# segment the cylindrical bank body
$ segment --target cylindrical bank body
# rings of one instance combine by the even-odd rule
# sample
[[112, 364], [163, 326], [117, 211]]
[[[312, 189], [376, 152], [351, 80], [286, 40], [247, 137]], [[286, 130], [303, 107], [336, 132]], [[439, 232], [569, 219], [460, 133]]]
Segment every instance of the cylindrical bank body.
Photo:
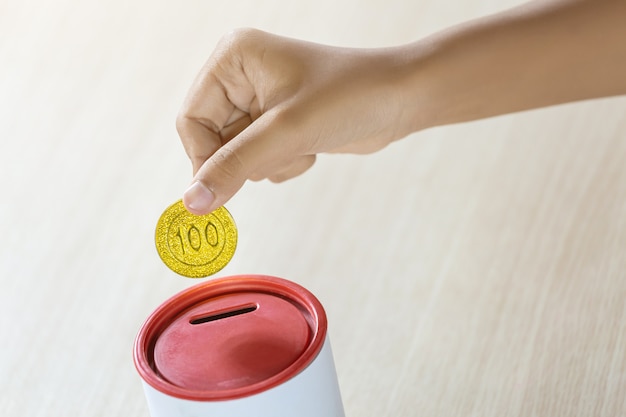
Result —
[[166, 301], [151, 314], [143, 325], [135, 341], [134, 352], [135, 367], [141, 375], [151, 417], [220, 417], [225, 416], [270, 417], [343, 417], [344, 413], [327, 328], [326, 315], [320, 302], [307, 290], [292, 282], [275, 277], [256, 275], [240, 275], [210, 281], [188, 288]]

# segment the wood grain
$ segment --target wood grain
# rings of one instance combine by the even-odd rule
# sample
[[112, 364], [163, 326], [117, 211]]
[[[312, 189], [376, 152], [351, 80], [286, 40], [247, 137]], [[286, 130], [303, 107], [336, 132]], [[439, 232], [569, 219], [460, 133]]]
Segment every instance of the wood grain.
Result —
[[[329, 314], [333, 348], [347, 416], [624, 416], [626, 411], [626, 98], [615, 98], [578, 103], [421, 132], [370, 156], [321, 156], [313, 170], [285, 184], [250, 183], [227, 205], [239, 226], [240, 242], [234, 259], [219, 275], [262, 273], [289, 278], [309, 288], [321, 299]], [[158, 303], [196, 282], [173, 275], [159, 260], [153, 242], [154, 226], [161, 211], [180, 196], [190, 179], [190, 167], [174, 129], [174, 119], [188, 86], [221, 35], [235, 27], [252, 26], [289, 36], [346, 46], [380, 46], [412, 41], [437, 29], [515, 4], [511, 1], [420, 2], [356, 1], [283, 2], [278, 0], [217, 2], [27, 1], [4, 0], [0, 5], [0, 190], [0, 416], [148, 416], [147, 409], [130, 352], [138, 327]]]

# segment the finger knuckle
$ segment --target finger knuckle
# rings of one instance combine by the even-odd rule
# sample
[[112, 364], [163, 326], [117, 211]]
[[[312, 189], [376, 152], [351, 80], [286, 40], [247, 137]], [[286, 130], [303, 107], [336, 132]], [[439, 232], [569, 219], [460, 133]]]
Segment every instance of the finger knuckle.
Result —
[[245, 177], [245, 166], [242, 160], [234, 150], [224, 147], [214, 154], [211, 159], [213, 166], [217, 170], [219, 175], [228, 180], [239, 180], [243, 177]]
[[243, 27], [234, 29], [224, 35], [220, 41], [220, 45], [225, 49], [229, 51], [239, 51], [244, 50], [251, 45], [258, 44], [259, 40], [263, 35], [263, 32], [257, 29], [248, 27]]
[[177, 131], [179, 135], [184, 135], [188, 127], [190, 121], [187, 113], [186, 109], [181, 109], [181, 110], [178, 114], [175, 120], [175, 126]]
[[269, 177], [267, 179], [273, 183], [281, 183], [293, 178], [293, 176], [282, 173], [278, 173], [280, 174], [275, 174]]
[[248, 177], [249, 180], [257, 182], [261, 181], [267, 178], [263, 173], [257, 171], [257, 172], [250, 173], [250, 174]]

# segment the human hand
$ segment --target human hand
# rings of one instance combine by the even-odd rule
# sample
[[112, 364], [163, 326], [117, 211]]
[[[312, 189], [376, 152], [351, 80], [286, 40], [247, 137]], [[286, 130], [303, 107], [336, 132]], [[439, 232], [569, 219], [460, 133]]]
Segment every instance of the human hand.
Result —
[[392, 48], [366, 49], [338, 48], [289, 39], [250, 29], [236, 31], [222, 39], [198, 76], [177, 119], [178, 132], [193, 165], [194, 181], [182, 198], [188, 210], [196, 214], [205, 214], [222, 205], [235, 194], [248, 179], [282, 181], [303, 173], [314, 163], [316, 154], [323, 152], [367, 153], [381, 149], [392, 141], [424, 128], [479, 119], [513, 112], [586, 99], [626, 94], [626, 45], [623, 40], [626, 35], [626, 2], [611, 0], [547, 0], [535, 1], [445, 30], [411, 44]]
[[192, 184], [184, 194], [183, 201], [190, 213], [205, 214], [224, 204], [249, 180], [268, 179], [276, 183], [300, 175], [314, 164], [316, 153], [332, 152], [369, 153], [380, 149], [412, 131], [400, 118], [404, 110], [399, 70], [399, 60], [393, 49], [354, 49], [325, 46], [286, 38], [251, 29], [234, 31], [221, 40], [196, 79], [177, 119], [177, 129], [193, 167], [194, 176]]

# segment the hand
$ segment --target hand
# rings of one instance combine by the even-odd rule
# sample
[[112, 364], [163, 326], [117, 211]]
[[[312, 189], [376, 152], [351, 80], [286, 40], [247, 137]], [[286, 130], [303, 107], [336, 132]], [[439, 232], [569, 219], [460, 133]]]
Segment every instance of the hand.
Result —
[[194, 181], [182, 198], [191, 213], [205, 214], [222, 205], [235, 194], [248, 179], [282, 181], [301, 174], [313, 165], [316, 153], [327, 152], [367, 153], [381, 149], [392, 141], [424, 128], [479, 119], [523, 110], [598, 97], [626, 94], [626, 24], [626, 2], [618, 0], [547, 0], [531, 2], [497, 14], [467, 22], [408, 45], [382, 49], [354, 49], [325, 46], [285, 38], [254, 30], [238, 30], [221, 41], [196, 80], [177, 120], [177, 128], [193, 166]]
[[326, 46], [284, 38], [255, 30], [247, 29], [235, 31], [222, 39], [194, 82], [177, 120], [177, 129], [193, 166], [194, 178], [191, 186], [184, 194], [183, 200], [190, 213], [205, 214], [222, 205], [241, 188], [246, 180], [261, 180], [267, 178], [276, 183], [301, 174], [313, 165], [317, 153], [326, 152], [370, 153], [411, 132], [398, 118], [403, 114], [402, 93], [400, 86], [399, 61], [393, 49], [351, 49]]

